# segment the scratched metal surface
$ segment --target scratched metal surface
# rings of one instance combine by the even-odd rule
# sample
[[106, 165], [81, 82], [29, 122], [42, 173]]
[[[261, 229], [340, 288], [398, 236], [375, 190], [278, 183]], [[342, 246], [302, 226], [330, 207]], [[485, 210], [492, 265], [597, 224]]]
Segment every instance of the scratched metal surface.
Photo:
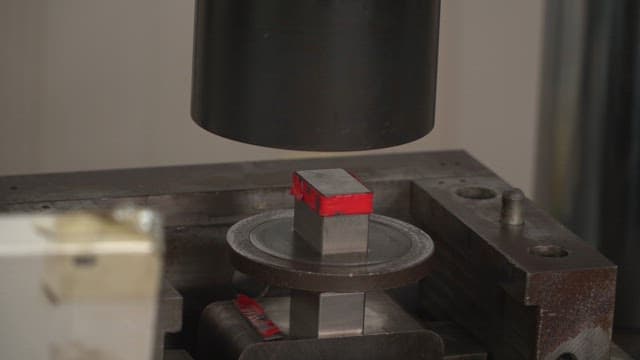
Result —
[[[426, 308], [437, 317], [449, 317], [468, 328], [472, 333], [486, 343], [494, 359], [508, 359], [523, 358], [556, 360], [574, 356], [578, 359], [608, 359], [614, 306], [616, 270], [615, 265], [530, 202], [525, 203], [525, 223], [522, 227], [505, 226], [500, 223], [500, 193], [510, 187], [496, 176], [421, 180], [414, 183], [412, 205], [413, 217], [432, 237], [436, 245], [433, 274], [422, 281], [422, 300]], [[492, 195], [469, 199], [459, 195], [459, 188], [484, 188]], [[535, 249], [559, 249], [558, 253], [537, 253]]]
[[[166, 216], [166, 278], [184, 297], [183, 331], [168, 340], [172, 346], [194, 349], [197, 321], [203, 308], [212, 301], [228, 299], [235, 293], [231, 281], [233, 270], [228, 260], [225, 234], [230, 225], [242, 218], [265, 211], [290, 208], [293, 204], [288, 189], [292, 170], [343, 167], [359, 177], [375, 194], [374, 207], [376, 212], [408, 221], [425, 229], [435, 240], [434, 272], [422, 282], [421, 302], [433, 318], [456, 321], [483, 342], [494, 359], [553, 359], [568, 353], [579, 355], [579, 359], [604, 359], [609, 347], [616, 270], [613, 265], [550, 217], [530, 203], [526, 205], [524, 232], [507, 231], [499, 225], [499, 196], [483, 199], [467, 199], [456, 195], [456, 190], [469, 186], [492, 189], [497, 194], [508, 186], [488, 169], [463, 151], [421, 153], [192, 166], [6, 177], [0, 178], [0, 212], [44, 212], [64, 210], [104, 208], [123, 202], [154, 207]], [[567, 249], [569, 256], [562, 258], [538, 258], [529, 251], [533, 246], [550, 244]]]

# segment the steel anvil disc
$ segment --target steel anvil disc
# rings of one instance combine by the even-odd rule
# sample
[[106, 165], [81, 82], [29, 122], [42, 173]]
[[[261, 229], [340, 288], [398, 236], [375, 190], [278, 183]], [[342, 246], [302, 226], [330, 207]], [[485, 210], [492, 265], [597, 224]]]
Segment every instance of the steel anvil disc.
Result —
[[367, 254], [355, 255], [339, 255], [321, 256], [315, 252], [300, 238], [293, 232], [293, 210], [280, 210], [261, 214], [242, 220], [231, 227], [227, 234], [227, 241], [230, 247], [232, 264], [240, 271], [272, 285], [302, 290], [324, 292], [350, 292], [392, 288], [418, 281], [428, 273], [428, 260], [434, 250], [433, 242], [429, 236], [417, 227], [395, 219], [375, 214], [370, 216], [369, 237], [369, 249]]

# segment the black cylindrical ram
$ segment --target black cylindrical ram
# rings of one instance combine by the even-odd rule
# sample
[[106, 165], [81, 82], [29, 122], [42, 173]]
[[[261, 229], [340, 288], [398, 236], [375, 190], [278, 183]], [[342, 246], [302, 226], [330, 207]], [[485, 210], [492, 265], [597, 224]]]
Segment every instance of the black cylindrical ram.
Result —
[[440, 0], [197, 0], [193, 72], [192, 117], [202, 128], [224, 137], [252, 144], [289, 149], [327, 151], [361, 150], [394, 146], [421, 138], [433, 129], [434, 116]]

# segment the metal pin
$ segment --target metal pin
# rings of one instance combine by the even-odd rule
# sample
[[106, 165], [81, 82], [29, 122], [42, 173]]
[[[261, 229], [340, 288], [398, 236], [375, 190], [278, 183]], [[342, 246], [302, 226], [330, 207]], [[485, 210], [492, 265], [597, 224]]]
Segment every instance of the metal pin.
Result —
[[506, 225], [519, 226], [523, 224], [524, 222], [523, 210], [525, 197], [523, 193], [520, 189], [514, 188], [503, 192], [502, 197], [502, 203], [501, 222]]

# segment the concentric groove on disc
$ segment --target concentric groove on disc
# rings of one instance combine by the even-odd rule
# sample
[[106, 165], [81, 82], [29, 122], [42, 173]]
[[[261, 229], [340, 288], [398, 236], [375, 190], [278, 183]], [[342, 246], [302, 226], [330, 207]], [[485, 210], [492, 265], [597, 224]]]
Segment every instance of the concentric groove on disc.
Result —
[[395, 219], [379, 215], [371, 215], [370, 220], [369, 252], [366, 256], [342, 255], [334, 255], [330, 257], [321, 257], [309, 249], [303, 240], [293, 235], [293, 210], [279, 210], [261, 214], [242, 220], [231, 227], [227, 235], [227, 240], [231, 250], [231, 260], [235, 267], [240, 271], [277, 286], [312, 291], [334, 291], [338, 292], [361, 291], [398, 287], [417, 281], [428, 273], [428, 260], [434, 250], [433, 242], [426, 233], [414, 226]]

